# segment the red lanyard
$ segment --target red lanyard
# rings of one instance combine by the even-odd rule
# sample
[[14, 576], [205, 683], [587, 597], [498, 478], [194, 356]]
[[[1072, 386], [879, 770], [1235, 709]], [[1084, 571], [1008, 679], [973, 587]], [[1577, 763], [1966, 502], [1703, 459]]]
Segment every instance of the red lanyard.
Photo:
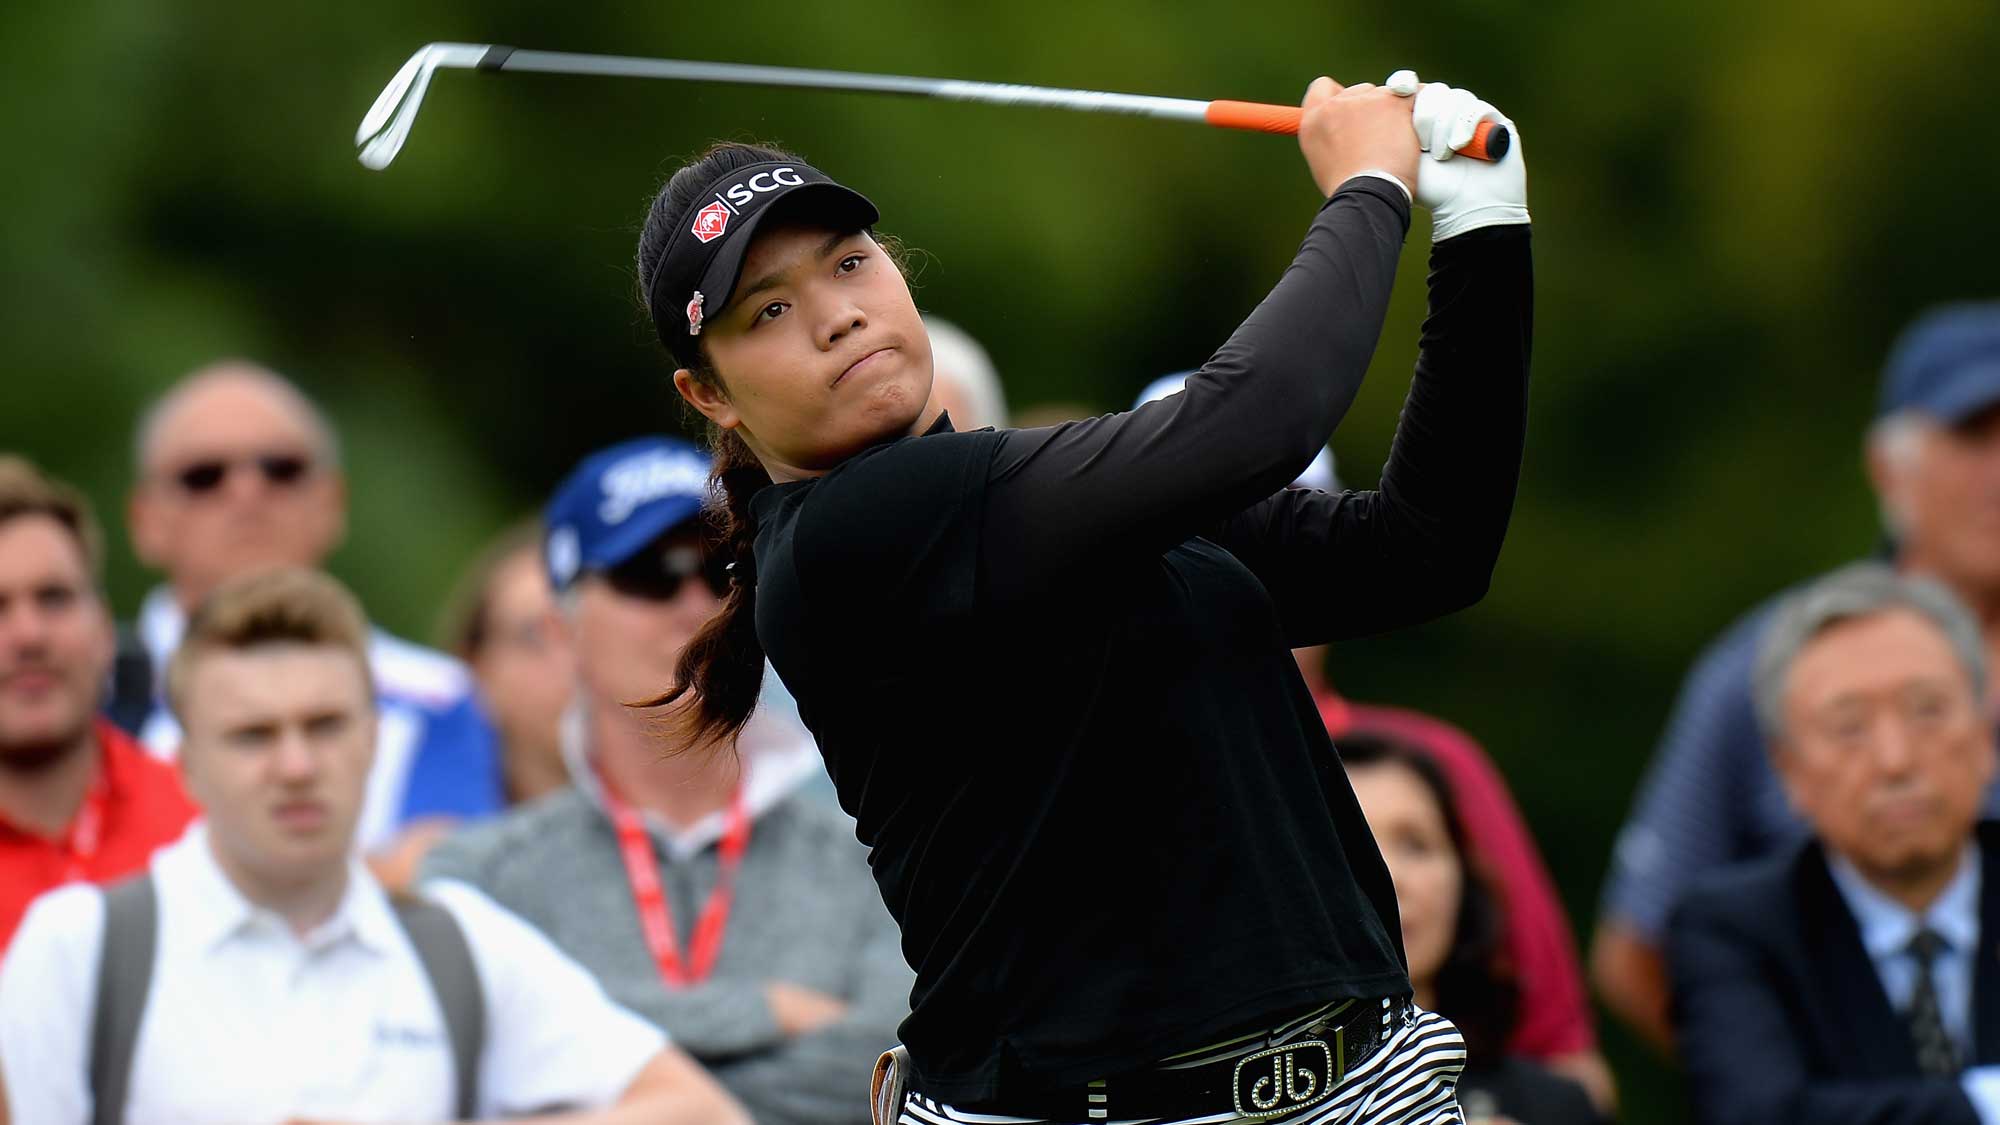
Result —
[[670, 907], [663, 890], [652, 843], [641, 816], [616, 794], [607, 779], [602, 781], [602, 791], [613, 822], [645, 939], [665, 984], [674, 990], [701, 983], [709, 977], [720, 952], [733, 897], [734, 880], [748, 846], [751, 828], [741, 785], [736, 788], [728, 808], [726, 825], [719, 847], [719, 870], [717, 882], [697, 917], [684, 962], [677, 945]]
[[66, 862], [63, 882], [70, 883], [87, 881], [91, 878], [90, 864], [100, 848], [109, 799], [109, 784], [105, 769], [102, 765], [91, 783], [75, 817], [64, 835], [62, 846]]

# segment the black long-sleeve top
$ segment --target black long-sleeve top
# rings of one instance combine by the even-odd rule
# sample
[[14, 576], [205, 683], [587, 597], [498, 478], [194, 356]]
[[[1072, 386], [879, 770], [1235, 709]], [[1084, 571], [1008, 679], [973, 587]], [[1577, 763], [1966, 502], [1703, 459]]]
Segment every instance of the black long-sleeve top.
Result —
[[924, 1093], [961, 1105], [1003, 1108], [1009, 1093], [1063, 1087], [1130, 1070], [1331, 999], [1407, 994], [1392, 885], [1289, 649], [1430, 619], [1478, 600], [1495, 564], [1514, 496], [1524, 439], [1531, 308], [1529, 228], [1515, 225], [1472, 231], [1435, 247], [1420, 358], [1379, 491], [1332, 494], [1284, 488], [1323, 445], [1355, 396], [1380, 332], [1410, 209], [1393, 184], [1351, 179], [1324, 206], [1278, 285], [1181, 393], [1119, 414], [1035, 430], [952, 432], [948, 423], [858, 454], [823, 477], [767, 487], [755, 497], [758, 635], [816, 737], [918, 977], [902, 1032]]

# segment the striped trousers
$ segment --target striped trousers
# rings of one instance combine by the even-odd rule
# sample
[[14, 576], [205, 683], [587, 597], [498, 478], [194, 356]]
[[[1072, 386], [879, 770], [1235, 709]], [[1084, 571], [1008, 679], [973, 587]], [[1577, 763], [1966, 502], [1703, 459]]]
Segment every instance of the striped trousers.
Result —
[[961, 1111], [912, 1091], [906, 1096], [896, 1125], [1463, 1125], [1455, 1088], [1465, 1060], [1464, 1040], [1444, 1017], [1420, 1010], [1360, 1065], [1346, 1075], [1330, 1099], [1277, 1117], [1247, 1118], [1232, 1112], [1140, 1121], [1079, 1123]]

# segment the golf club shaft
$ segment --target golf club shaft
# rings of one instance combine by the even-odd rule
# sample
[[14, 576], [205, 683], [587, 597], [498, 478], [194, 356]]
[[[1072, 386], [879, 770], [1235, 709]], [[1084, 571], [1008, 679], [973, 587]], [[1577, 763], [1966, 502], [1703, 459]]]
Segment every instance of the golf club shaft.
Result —
[[[1301, 115], [1299, 107], [1225, 100], [1209, 101], [1024, 85], [767, 66], [526, 50], [492, 45], [478, 61], [474, 69], [610, 76], [896, 94], [992, 104], [1113, 113], [1206, 123], [1214, 126], [1278, 134], [1297, 134]], [[1504, 126], [1482, 121], [1472, 141], [1459, 154], [1493, 160], [1505, 153], [1508, 140]]]

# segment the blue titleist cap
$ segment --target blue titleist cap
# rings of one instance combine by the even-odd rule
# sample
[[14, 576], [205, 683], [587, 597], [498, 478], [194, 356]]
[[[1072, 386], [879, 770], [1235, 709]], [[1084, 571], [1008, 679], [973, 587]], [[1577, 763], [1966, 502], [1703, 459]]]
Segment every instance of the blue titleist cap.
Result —
[[648, 436], [611, 447], [587, 457], [557, 489], [545, 513], [544, 557], [553, 589], [567, 590], [582, 573], [615, 568], [664, 533], [699, 515], [709, 495], [710, 458], [684, 441]]
[[1945, 424], [1956, 424], [2000, 402], [2000, 302], [1948, 304], [1928, 312], [1903, 332], [1892, 350], [1883, 378], [1879, 415], [1885, 415], [1914, 409]]

